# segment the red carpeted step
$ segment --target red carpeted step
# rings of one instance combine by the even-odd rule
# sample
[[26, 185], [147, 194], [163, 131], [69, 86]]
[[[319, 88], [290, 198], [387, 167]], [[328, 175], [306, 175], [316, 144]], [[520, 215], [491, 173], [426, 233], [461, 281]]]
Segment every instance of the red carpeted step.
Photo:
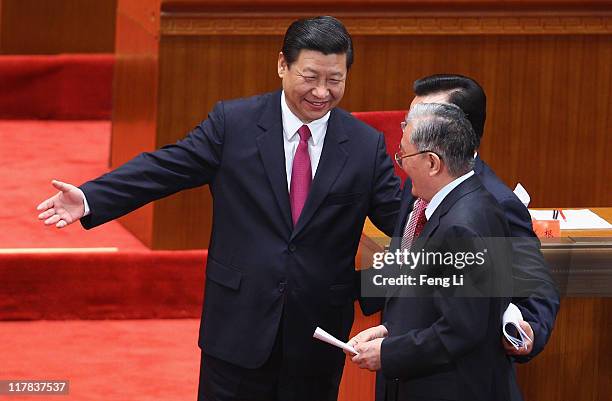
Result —
[[9, 119], [109, 119], [112, 111], [112, 86], [114, 62], [114, 54], [71, 54], [67, 55], [0, 56], [0, 118]]
[[0, 210], [0, 319], [64, 319], [153, 318], [200, 317], [202, 301], [204, 270], [206, 251], [186, 251], [152, 252], [141, 243], [117, 222], [111, 222], [87, 232], [77, 223], [61, 230], [45, 226], [37, 219], [36, 204], [55, 193], [49, 182], [54, 178], [77, 184], [106, 172], [110, 139], [110, 121], [0, 121], [0, 181], [4, 184], [0, 196], [3, 206]]
[[51, 400], [74, 401], [180, 401], [196, 399], [199, 367], [199, 350], [197, 346], [199, 319], [172, 319], [168, 320], [139, 320], [0, 322], [0, 380], [53, 379], [70, 381], [69, 395], [53, 396], [6, 396], [0, 395], [0, 399], [19, 401], [42, 401]]
[[0, 254], [0, 320], [112, 319], [155, 318], [198, 318], [201, 314], [205, 268], [207, 251], [151, 251], [147, 252], [50, 253]]

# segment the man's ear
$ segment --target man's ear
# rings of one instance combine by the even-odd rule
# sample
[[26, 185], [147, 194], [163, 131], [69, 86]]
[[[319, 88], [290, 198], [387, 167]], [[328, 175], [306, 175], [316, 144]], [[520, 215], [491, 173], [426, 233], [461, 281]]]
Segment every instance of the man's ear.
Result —
[[430, 176], [433, 176], [437, 175], [442, 172], [443, 164], [442, 166], [442, 161], [439, 156], [433, 153], [427, 153], [429, 166]]
[[288, 66], [284, 55], [282, 52], [279, 52], [278, 63], [277, 67], [278, 69], [278, 74], [281, 79], [284, 77], [288, 70]]

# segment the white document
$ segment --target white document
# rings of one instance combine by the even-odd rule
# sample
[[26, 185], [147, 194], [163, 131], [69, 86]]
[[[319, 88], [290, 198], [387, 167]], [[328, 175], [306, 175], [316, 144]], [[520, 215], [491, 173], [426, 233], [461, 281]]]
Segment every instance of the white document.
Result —
[[[560, 221], [560, 228], [563, 230], [588, 229], [612, 229], [612, 225], [588, 209], [570, 210], [562, 209], [566, 219], [565, 221], [561, 215], [556, 219]], [[529, 209], [532, 218], [536, 220], [553, 220], [553, 210], [535, 210]]]
[[518, 183], [513, 191], [515, 194], [519, 199], [525, 206], [527, 208], [530, 202], [530, 196], [524, 187], [519, 183]]
[[503, 315], [502, 321], [503, 319], [502, 329], [505, 337], [512, 345], [517, 350], [522, 347], [527, 348], [528, 344], [531, 340], [525, 331], [519, 326], [519, 321], [523, 320], [522, 314], [516, 305], [510, 303]]
[[317, 327], [314, 332], [313, 337], [317, 339], [352, 353], [356, 355], [358, 354], [353, 347], [339, 340], [319, 327]]

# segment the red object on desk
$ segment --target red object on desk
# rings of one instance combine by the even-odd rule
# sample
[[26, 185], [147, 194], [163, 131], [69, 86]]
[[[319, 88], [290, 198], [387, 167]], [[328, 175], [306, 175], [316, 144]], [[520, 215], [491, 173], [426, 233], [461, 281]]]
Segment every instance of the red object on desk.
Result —
[[539, 238], [556, 238], [560, 237], [560, 220], [532, 220], [532, 223], [534, 231]]

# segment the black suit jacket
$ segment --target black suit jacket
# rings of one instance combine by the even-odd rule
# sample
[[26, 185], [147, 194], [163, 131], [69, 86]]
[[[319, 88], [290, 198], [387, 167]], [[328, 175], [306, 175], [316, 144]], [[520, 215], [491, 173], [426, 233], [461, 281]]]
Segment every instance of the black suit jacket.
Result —
[[[511, 301], [522, 311], [524, 320], [529, 322], [534, 332], [535, 340], [532, 352], [526, 356], [514, 357], [515, 361], [526, 362], [542, 351], [550, 337], [559, 308], [560, 301], [558, 289], [550, 274], [550, 270], [540, 250], [540, 242], [533, 231], [530, 214], [527, 209], [516, 196], [496, 175], [493, 170], [478, 156], [475, 160], [474, 171], [484, 186], [492, 195], [503, 209], [505, 216], [508, 221], [511, 233], [513, 252], [512, 258], [515, 293]], [[402, 236], [402, 232], [412, 208], [414, 199], [410, 191], [411, 185], [408, 180], [403, 194], [400, 212], [400, 221], [394, 233], [395, 242]], [[366, 314], [374, 313], [382, 308], [383, 301], [372, 298], [359, 299], [362, 309]], [[397, 242], [390, 245], [397, 247]], [[515, 399], [521, 399], [519, 394]]]
[[474, 170], [486, 189], [491, 193], [503, 209], [511, 230], [513, 249], [513, 270], [515, 293], [512, 302], [518, 306], [522, 313], [525, 321], [529, 322], [534, 332], [535, 340], [532, 352], [527, 356], [515, 357], [515, 361], [526, 362], [543, 350], [551, 334], [559, 307], [560, 302], [558, 289], [550, 274], [549, 268], [540, 250], [540, 242], [533, 231], [530, 214], [511, 189], [506, 186], [483, 160], [477, 157], [475, 161]]
[[285, 166], [279, 91], [245, 99], [219, 102], [206, 119], [180, 141], [151, 153], [144, 153], [115, 170], [81, 186], [93, 212], [81, 220], [84, 226], [90, 228], [116, 218], [147, 203], [184, 189], [209, 184], [213, 199], [213, 226], [208, 255], [205, 295], [199, 343], [205, 353], [246, 368], [260, 367], [269, 357], [281, 320], [283, 324], [283, 352], [292, 368], [323, 374], [338, 373], [344, 362], [344, 353], [312, 338], [315, 327], [319, 326], [341, 339], [347, 339], [353, 320], [353, 302], [355, 298], [354, 260], [365, 218], [369, 217], [383, 231], [392, 234], [399, 207], [399, 184], [381, 134], [341, 109], [331, 111], [321, 157], [306, 203], [296, 226], [292, 224]]
[[[389, 335], [381, 344], [382, 375], [386, 381], [387, 399], [406, 401], [411, 400], [507, 400], [510, 396], [509, 384], [513, 369], [501, 345], [501, 318], [510, 298], [483, 296], [458, 296], [454, 289], [420, 287], [416, 290], [405, 287], [409, 293], [394, 292], [387, 299], [383, 316]], [[510, 281], [511, 268], [507, 263], [510, 251], [510, 244], [489, 244], [488, 238], [509, 236], [510, 231], [503, 213], [497, 202], [484, 188], [476, 176], [472, 176], [449, 193], [428, 221], [413, 248], [417, 250], [447, 252], [464, 251], [470, 248], [475, 252], [485, 248], [494, 249], [484, 267], [464, 269], [465, 280], [474, 283], [471, 291]], [[396, 231], [400, 233], [411, 209], [412, 202], [404, 202]], [[420, 266], [415, 269], [417, 278], [423, 272], [433, 274], [444, 270], [436, 266], [425, 270]], [[409, 184], [403, 198], [411, 198]], [[463, 239], [462, 246], [457, 245], [457, 239]]]

